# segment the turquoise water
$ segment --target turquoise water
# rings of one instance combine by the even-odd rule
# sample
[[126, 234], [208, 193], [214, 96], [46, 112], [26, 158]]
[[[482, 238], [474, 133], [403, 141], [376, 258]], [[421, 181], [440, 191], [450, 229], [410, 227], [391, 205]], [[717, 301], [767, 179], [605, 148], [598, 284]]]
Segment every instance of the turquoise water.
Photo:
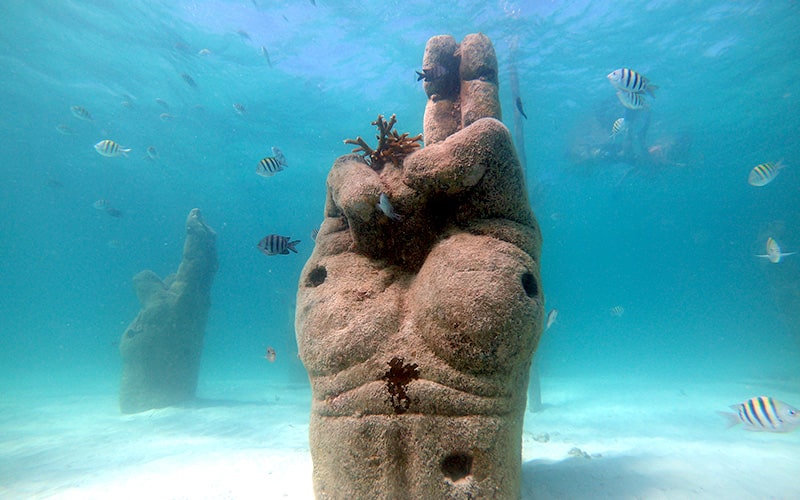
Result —
[[[439, 34], [463, 35], [480, 31], [492, 38], [499, 60], [504, 122], [512, 128], [514, 103], [508, 77], [513, 45], [527, 119], [524, 123], [529, 195], [543, 232], [542, 273], [548, 309], [559, 309], [558, 321], [543, 338], [538, 355], [542, 377], [624, 376], [644, 380], [739, 382], [762, 378], [785, 380], [796, 390], [800, 369], [800, 256], [789, 256], [776, 265], [758, 257], [770, 236], [787, 252], [800, 251], [800, 32], [800, 7], [794, 2], [533, 2], [487, 1], [425, 2], [275, 1], [162, 2], [130, 1], [8, 1], [0, 4], [0, 143], [3, 147], [0, 179], [0, 389], [34, 387], [55, 392], [93, 387], [115, 395], [120, 371], [118, 340], [139, 309], [130, 278], [145, 268], [166, 277], [180, 263], [184, 220], [195, 206], [218, 234], [219, 271], [214, 282], [200, 384], [226, 379], [262, 379], [267, 383], [303, 383], [306, 374], [296, 357], [293, 307], [299, 272], [314, 247], [308, 233], [321, 222], [327, 172], [335, 158], [350, 151], [342, 139], [372, 135], [376, 114], [398, 115], [398, 130], [420, 133], [426, 97], [416, 78], [427, 38]], [[648, 148], [679, 142], [686, 147], [679, 159], [656, 167], [611, 160], [581, 161], [573, 154], [577, 145], [606, 145], [614, 118], [625, 114], [605, 76], [618, 67], [635, 68], [660, 87], [649, 108]], [[301, 238], [298, 255], [266, 257], [255, 246], [270, 232]], [[254, 174], [257, 163], [274, 145], [284, 151], [290, 167], [267, 180]], [[771, 184], [758, 188], [746, 183], [752, 166], [781, 159], [788, 165]], [[91, 146], [108, 137], [133, 150], [127, 158], [102, 158]], [[123, 213], [118, 219], [91, 206], [101, 198]], [[89, 110], [94, 121], [78, 120], [69, 110], [76, 105]], [[268, 365], [261, 357], [269, 344], [277, 349], [278, 362]], [[145, 158], [149, 145], [158, 149], [158, 159]], [[180, 74], [191, 74], [197, 88], [187, 85]], [[763, 392], [756, 384], [741, 400]], [[620, 317], [609, 314], [614, 305], [625, 308]], [[246, 106], [244, 116], [233, 111], [235, 102]], [[259, 51], [267, 48], [271, 65]]]

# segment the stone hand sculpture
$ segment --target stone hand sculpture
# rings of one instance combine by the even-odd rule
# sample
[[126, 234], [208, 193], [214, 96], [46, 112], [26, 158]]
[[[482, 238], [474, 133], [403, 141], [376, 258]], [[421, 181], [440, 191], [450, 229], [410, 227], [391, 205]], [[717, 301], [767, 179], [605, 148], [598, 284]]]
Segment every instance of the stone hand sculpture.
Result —
[[134, 286], [142, 308], [138, 315], [123, 334], [120, 343], [123, 367], [120, 389], [120, 408], [123, 413], [133, 413], [176, 404], [192, 399], [195, 395], [201, 354], [208, 311], [210, 307], [210, 290], [217, 267], [216, 234], [203, 220], [199, 209], [193, 209], [187, 219], [183, 258], [177, 273], [163, 281], [153, 272], [145, 269], [134, 277]]
[[363, 156], [352, 154], [337, 158], [328, 177], [325, 217], [312, 255], [301, 273], [297, 300], [296, 329], [300, 355], [311, 380], [313, 398], [310, 426], [314, 489], [320, 499], [515, 498], [520, 494], [521, 437], [530, 362], [542, 331], [543, 300], [539, 274], [540, 230], [529, 207], [523, 177], [508, 129], [500, 122], [496, 57], [490, 40], [482, 34], [472, 34], [458, 44], [451, 36], [438, 36], [428, 40], [421, 75], [428, 98], [424, 121], [425, 146], [401, 159], [362, 147]]

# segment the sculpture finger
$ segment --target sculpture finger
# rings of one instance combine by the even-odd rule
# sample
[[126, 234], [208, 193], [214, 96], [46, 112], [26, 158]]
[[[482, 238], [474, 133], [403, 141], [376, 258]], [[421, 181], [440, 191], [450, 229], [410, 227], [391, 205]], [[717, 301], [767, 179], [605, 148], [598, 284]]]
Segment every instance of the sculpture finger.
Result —
[[424, 135], [426, 145], [437, 143], [481, 118], [489, 117], [501, 119], [501, 111], [498, 93], [498, 71], [496, 55], [491, 41], [484, 34], [469, 34], [459, 45], [452, 36], [444, 35], [433, 37], [428, 41], [423, 59], [423, 68], [419, 75], [428, 98], [424, 119]]
[[502, 116], [498, 92], [498, 68], [496, 56], [492, 43], [486, 35], [480, 33], [467, 35], [462, 41], [458, 50], [460, 57], [460, 86], [461, 128], [465, 128], [479, 119], [489, 117], [501, 120]]

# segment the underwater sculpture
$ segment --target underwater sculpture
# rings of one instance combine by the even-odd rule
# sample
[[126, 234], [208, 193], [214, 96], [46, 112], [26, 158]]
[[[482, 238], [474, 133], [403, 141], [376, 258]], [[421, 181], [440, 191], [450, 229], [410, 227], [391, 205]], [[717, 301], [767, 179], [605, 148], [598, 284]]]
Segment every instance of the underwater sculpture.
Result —
[[[393, 120], [378, 119], [380, 147], [373, 149], [363, 140], [348, 140], [360, 153], [338, 157], [328, 175], [325, 217], [312, 255], [301, 273], [297, 298], [296, 329], [300, 356], [310, 376], [313, 398], [309, 428], [315, 493], [320, 499], [477, 498], [518, 498], [520, 493], [521, 437], [530, 362], [543, 328], [543, 298], [539, 275], [540, 231], [528, 203], [523, 176], [508, 129], [500, 122], [496, 57], [490, 40], [482, 34], [471, 34], [459, 44], [450, 36], [436, 36], [427, 42], [421, 75], [428, 98], [424, 121], [425, 147], [418, 150], [404, 133], [401, 150], [388, 151]], [[401, 217], [391, 218], [385, 205], [390, 203]]]
[[177, 273], [162, 281], [155, 273], [149, 270], [142, 271], [134, 277], [134, 287], [143, 308], [121, 337], [120, 348], [123, 365], [119, 399], [121, 412], [134, 413], [176, 404], [192, 399], [195, 395], [208, 311], [210, 307], [210, 290], [217, 267], [216, 234], [203, 220], [199, 209], [192, 209], [187, 219], [183, 258]]

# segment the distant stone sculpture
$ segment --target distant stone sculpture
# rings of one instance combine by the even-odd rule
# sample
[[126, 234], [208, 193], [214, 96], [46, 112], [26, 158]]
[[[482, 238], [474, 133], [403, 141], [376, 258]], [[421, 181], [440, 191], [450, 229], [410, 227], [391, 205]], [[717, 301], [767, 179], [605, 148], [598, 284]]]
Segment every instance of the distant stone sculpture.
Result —
[[[328, 177], [325, 216], [313, 253], [301, 274], [297, 299], [296, 328], [300, 356], [308, 372], [313, 392], [310, 432], [314, 487], [319, 499], [517, 498], [520, 493], [521, 439], [529, 365], [543, 328], [543, 297], [539, 278], [540, 231], [529, 206], [522, 173], [508, 129], [500, 122], [496, 57], [490, 40], [482, 34], [467, 35], [460, 45], [450, 36], [438, 36], [428, 40], [421, 75], [428, 98], [424, 121], [425, 148], [416, 150], [407, 134], [393, 136], [403, 142], [405, 157], [364, 146], [366, 141], [350, 140], [360, 153], [337, 158]], [[391, 147], [388, 123], [379, 116], [379, 146]]]
[[145, 269], [134, 277], [134, 286], [142, 308], [138, 315], [123, 334], [120, 343], [123, 366], [119, 400], [122, 413], [134, 413], [176, 404], [192, 399], [195, 395], [207, 317], [210, 306], [210, 290], [217, 267], [215, 233], [203, 220], [199, 209], [193, 209], [187, 219], [183, 258], [177, 273], [162, 281], [154, 272]]

